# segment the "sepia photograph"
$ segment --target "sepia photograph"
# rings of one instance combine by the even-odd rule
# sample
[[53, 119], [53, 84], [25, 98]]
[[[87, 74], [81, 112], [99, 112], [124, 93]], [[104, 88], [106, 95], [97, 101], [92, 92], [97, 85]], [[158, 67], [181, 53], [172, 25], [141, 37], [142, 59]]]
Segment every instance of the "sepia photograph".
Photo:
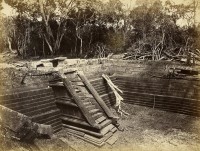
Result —
[[200, 151], [200, 37], [200, 0], [0, 0], [0, 151]]

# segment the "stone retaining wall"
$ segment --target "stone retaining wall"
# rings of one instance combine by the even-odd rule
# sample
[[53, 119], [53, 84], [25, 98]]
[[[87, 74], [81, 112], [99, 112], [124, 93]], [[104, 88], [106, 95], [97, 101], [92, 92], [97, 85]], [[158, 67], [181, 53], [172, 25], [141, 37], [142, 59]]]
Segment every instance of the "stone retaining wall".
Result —
[[83, 71], [87, 76], [88, 77], [94, 78], [96, 77], [100, 77], [102, 73], [105, 73], [111, 75], [116, 74], [140, 76], [157, 75], [155, 76], [165, 75], [168, 73], [168, 69], [171, 68], [177, 67], [181, 67], [185, 66], [179, 63], [178, 63], [166, 61], [129, 61], [125, 60], [107, 59], [100, 59], [102, 60], [96, 59], [87, 59], [89, 60], [83, 59], [65, 59], [65, 60], [59, 63], [57, 67], [58, 68], [76, 68]]

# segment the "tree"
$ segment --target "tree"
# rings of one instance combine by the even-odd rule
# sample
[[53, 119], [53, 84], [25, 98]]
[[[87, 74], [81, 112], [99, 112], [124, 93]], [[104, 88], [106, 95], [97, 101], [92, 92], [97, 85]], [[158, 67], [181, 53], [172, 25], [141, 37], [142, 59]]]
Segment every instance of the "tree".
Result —
[[[170, 50], [175, 51], [172, 53], [183, 53], [182, 50], [187, 45], [191, 45], [192, 38], [191, 34], [192, 32], [194, 36], [193, 30], [191, 30], [193, 23], [191, 16], [193, 13], [192, 4], [188, 5], [178, 4], [180, 5], [173, 4], [169, 1], [166, 1], [165, 5], [162, 5], [162, 1], [156, 0], [152, 3], [142, 3], [142, 0], [139, 1], [143, 4], [135, 8], [131, 11], [130, 16], [134, 28], [131, 37], [132, 42], [134, 43], [133, 46], [137, 53], [144, 53], [148, 54], [151, 50], [151, 55], [153, 60], [157, 60], [161, 58], [163, 53]], [[177, 21], [186, 19], [188, 23], [186, 27], [180, 27]], [[191, 33], [186, 32], [190, 29]], [[177, 52], [174, 52], [178, 50], [176, 49], [181, 49]], [[188, 39], [190, 39], [190, 44], [188, 40]], [[184, 50], [185, 53], [188, 50]]]
[[[40, 32], [40, 37], [42, 37], [45, 41], [49, 49], [50, 54], [53, 55], [59, 53], [60, 45], [66, 30], [65, 28], [66, 20], [68, 16], [68, 14], [73, 8], [74, 10], [74, 0], [38, 0], [40, 1], [35, 0], [31, 1], [25, 0], [20, 1], [14, 0], [7, 0], [8, 5], [9, 4], [17, 10], [19, 18], [22, 20], [22, 17], [25, 16], [29, 19], [30, 23], [34, 21], [35, 24], [40, 24], [38, 31]], [[52, 28], [56, 28], [57, 29], [52, 29]]]

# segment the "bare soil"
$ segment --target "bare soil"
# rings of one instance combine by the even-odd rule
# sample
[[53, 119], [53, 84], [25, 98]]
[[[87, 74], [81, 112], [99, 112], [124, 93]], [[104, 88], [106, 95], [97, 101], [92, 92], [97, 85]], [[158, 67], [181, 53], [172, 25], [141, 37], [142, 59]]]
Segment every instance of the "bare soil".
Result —
[[109, 150], [116, 151], [161, 151], [200, 151], [200, 118], [174, 113], [162, 111], [155, 109], [134, 105], [124, 104], [122, 108], [131, 114], [127, 117], [121, 117], [119, 122], [124, 129], [124, 131], [120, 131], [118, 135], [118, 139], [114, 145], [105, 144], [103, 147], [99, 148], [82, 140], [76, 138], [76, 137], [67, 135], [64, 130], [62, 132], [58, 133], [59, 137], [67, 137], [72, 146], [78, 150], [87, 151], [105, 151]]

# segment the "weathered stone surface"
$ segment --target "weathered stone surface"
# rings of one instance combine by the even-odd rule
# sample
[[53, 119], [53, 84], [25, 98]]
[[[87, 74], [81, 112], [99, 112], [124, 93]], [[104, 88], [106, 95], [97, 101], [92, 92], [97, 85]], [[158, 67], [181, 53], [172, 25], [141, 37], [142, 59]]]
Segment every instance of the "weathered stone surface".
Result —
[[37, 136], [37, 132], [38, 126], [31, 121], [28, 117], [22, 114], [5, 107], [0, 105], [0, 124], [4, 127], [13, 132], [14, 137], [20, 140], [25, 141], [33, 141]]
[[38, 125], [34, 123], [29, 120], [28, 120], [24, 123], [25, 124], [21, 126], [17, 131], [15, 136], [21, 140], [22, 141], [30, 142], [34, 140], [38, 135], [37, 133], [38, 127]]
[[66, 57], [57, 57], [54, 59], [61, 61], [63, 61], [68, 58]]
[[31, 121], [31, 119], [27, 116], [12, 110], [1, 105], [0, 106], [0, 124], [3, 128], [4, 127], [13, 132], [13, 136], [11, 137], [14, 137], [20, 140], [25, 141], [33, 141], [36, 137], [41, 136], [51, 137], [53, 133], [52, 127], [49, 125], [38, 124]]
[[0, 106], [0, 123], [6, 127], [7, 127], [11, 130], [15, 132], [16, 132], [21, 128], [19, 127], [23, 127], [24, 124], [28, 122], [26, 121], [30, 121], [30, 119], [26, 116], [22, 114], [12, 110], [1, 105]]
[[40, 137], [44, 137], [51, 138], [53, 134], [53, 130], [51, 125], [39, 124], [37, 124], [38, 127], [37, 132], [39, 136]]

